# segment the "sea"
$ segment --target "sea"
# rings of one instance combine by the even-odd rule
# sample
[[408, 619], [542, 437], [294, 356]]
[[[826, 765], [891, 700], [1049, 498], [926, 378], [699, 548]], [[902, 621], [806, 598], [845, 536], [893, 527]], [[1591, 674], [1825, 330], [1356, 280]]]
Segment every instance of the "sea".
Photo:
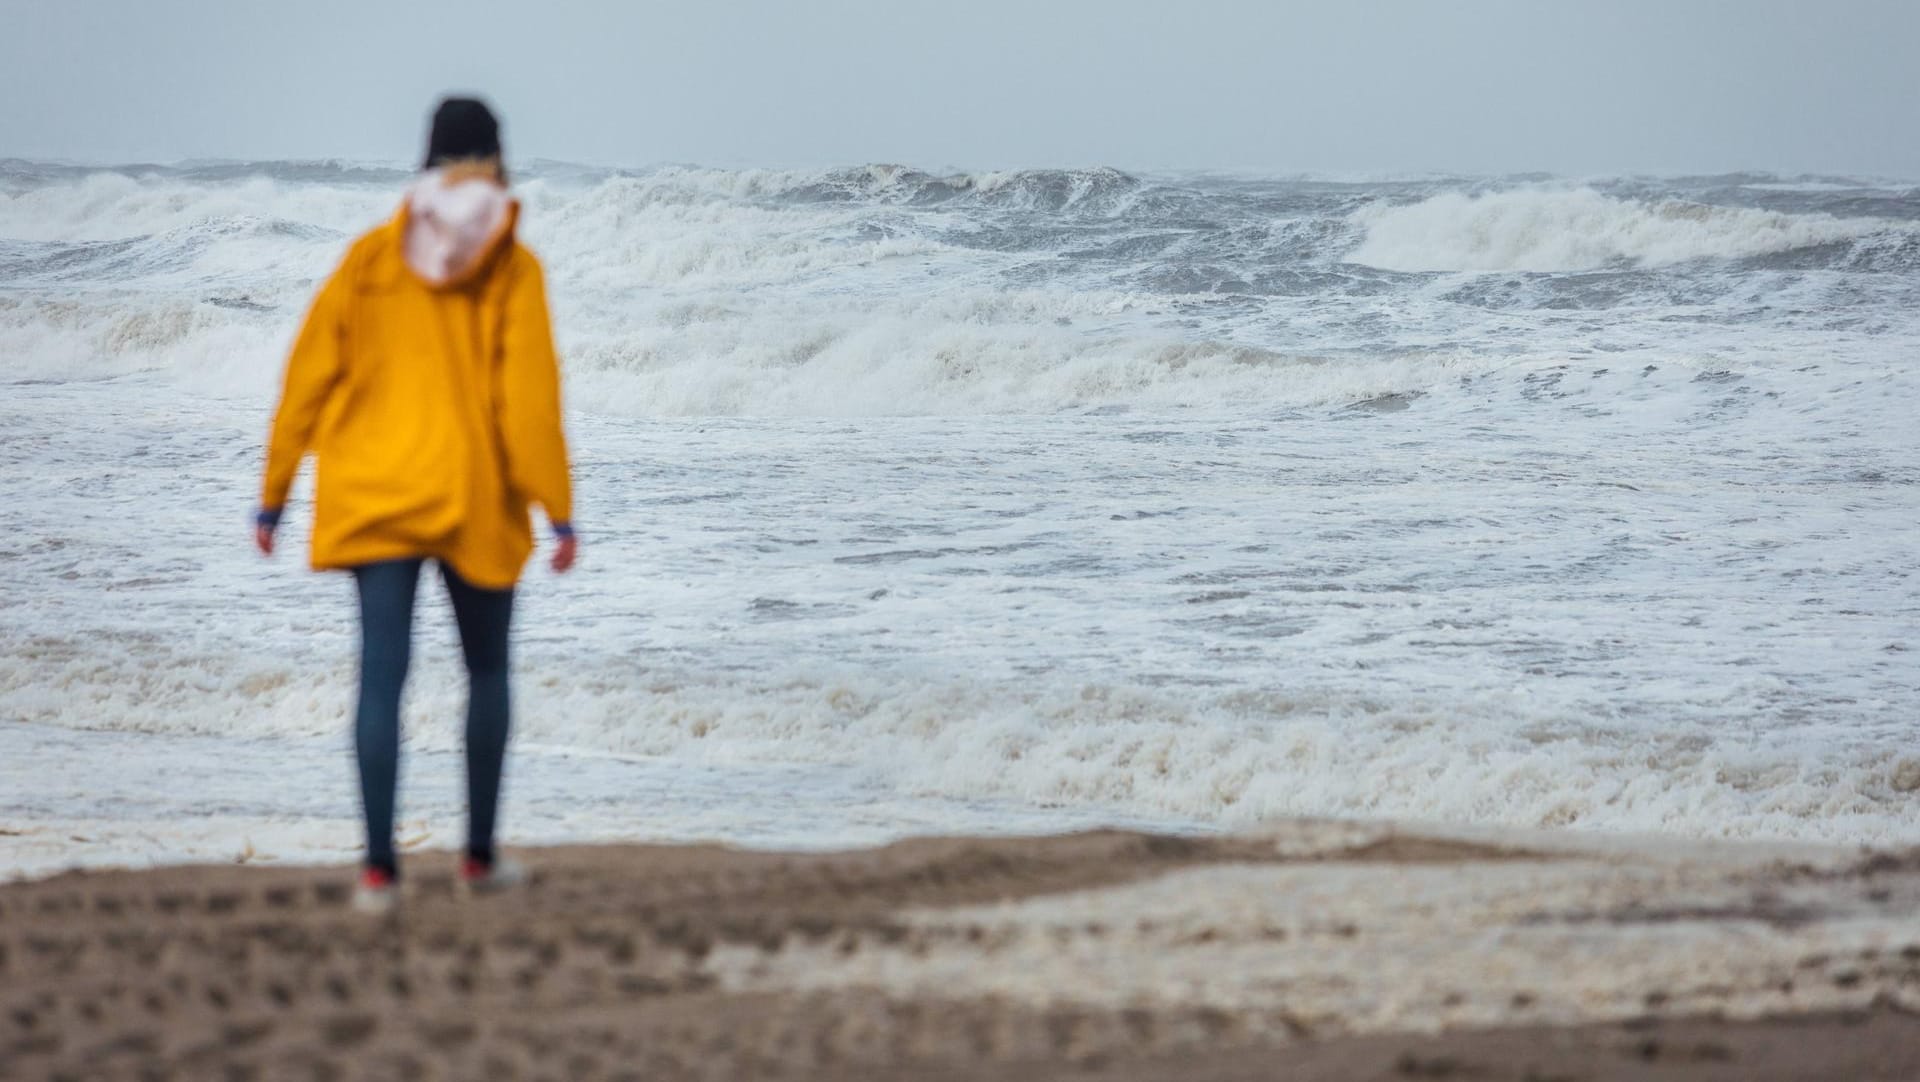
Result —
[[[522, 238], [544, 261], [564, 369], [584, 559], [573, 575], [531, 565], [517, 602], [514, 743], [503, 822], [509, 843], [652, 839], [831, 849], [917, 834], [1063, 831], [1106, 825], [1208, 833], [1301, 816], [1863, 844], [1920, 843], [1920, 185], [1847, 176], [1297, 176], [1073, 170], [596, 168], [536, 161], [516, 168]], [[390, 216], [411, 174], [403, 168], [339, 162], [215, 162], [107, 167], [8, 160], [0, 176], [0, 876], [76, 865], [211, 860], [348, 861], [359, 842], [349, 736], [357, 642], [350, 581], [304, 568], [310, 490], [303, 480], [273, 559], [249, 547], [262, 446], [288, 345], [309, 299], [355, 235]], [[436, 588], [420, 614], [406, 716], [402, 843], [424, 849], [460, 841], [463, 681], [446, 604]]]

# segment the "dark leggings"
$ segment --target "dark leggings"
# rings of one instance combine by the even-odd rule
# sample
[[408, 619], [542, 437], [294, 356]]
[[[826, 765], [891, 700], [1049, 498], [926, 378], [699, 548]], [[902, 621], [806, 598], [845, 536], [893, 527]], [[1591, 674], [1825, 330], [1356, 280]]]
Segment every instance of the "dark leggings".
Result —
[[[402, 691], [409, 667], [414, 604], [423, 559], [406, 559], [364, 565], [354, 569], [362, 626], [361, 680], [355, 727], [355, 741], [367, 830], [367, 864], [397, 874], [393, 837], [399, 746], [399, 716]], [[468, 856], [491, 862], [496, 813], [509, 721], [508, 635], [513, 601], [513, 590], [484, 590], [467, 583], [445, 564], [439, 565], [454, 610], [469, 681], [466, 739], [469, 810]]]

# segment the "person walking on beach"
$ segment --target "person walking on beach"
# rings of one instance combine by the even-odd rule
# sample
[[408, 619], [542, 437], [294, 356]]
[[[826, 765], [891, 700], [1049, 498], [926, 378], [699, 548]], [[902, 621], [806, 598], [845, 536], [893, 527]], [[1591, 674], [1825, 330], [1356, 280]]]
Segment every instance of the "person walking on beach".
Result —
[[283, 390], [270, 433], [255, 541], [270, 556], [295, 473], [309, 450], [317, 461], [310, 564], [317, 570], [348, 570], [357, 586], [362, 637], [355, 743], [366, 825], [366, 856], [354, 904], [365, 911], [385, 911], [395, 903], [400, 872], [393, 843], [401, 693], [409, 665], [414, 601], [423, 563], [435, 561], [453, 606], [469, 683], [466, 741], [469, 824], [461, 877], [476, 890], [510, 885], [523, 873], [495, 852], [495, 821], [509, 722], [509, 630], [516, 583], [535, 546], [529, 509], [538, 504], [558, 538], [550, 566], [563, 573], [576, 562], [568, 453], [562, 426], [559, 377], [541, 265], [514, 237], [519, 205], [508, 193], [497, 119], [481, 100], [448, 97], [434, 114], [424, 166], [393, 218], [360, 237], [318, 292], [286, 365]]

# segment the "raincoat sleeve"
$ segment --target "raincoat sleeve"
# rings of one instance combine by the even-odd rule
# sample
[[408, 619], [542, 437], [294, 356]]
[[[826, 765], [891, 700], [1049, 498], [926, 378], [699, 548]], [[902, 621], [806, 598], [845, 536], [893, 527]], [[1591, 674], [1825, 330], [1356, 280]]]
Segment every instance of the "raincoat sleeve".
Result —
[[507, 301], [499, 371], [500, 389], [496, 402], [510, 485], [523, 500], [540, 505], [553, 525], [570, 531], [573, 511], [568, 450], [563, 430], [559, 365], [553, 342], [542, 267], [533, 256], [522, 249]]
[[328, 278], [316, 297], [287, 361], [280, 401], [271, 427], [261, 499], [262, 511], [275, 512], [284, 507], [298, 467], [310, 447], [315, 425], [341, 374], [344, 348], [344, 296], [349, 288], [344, 267]]

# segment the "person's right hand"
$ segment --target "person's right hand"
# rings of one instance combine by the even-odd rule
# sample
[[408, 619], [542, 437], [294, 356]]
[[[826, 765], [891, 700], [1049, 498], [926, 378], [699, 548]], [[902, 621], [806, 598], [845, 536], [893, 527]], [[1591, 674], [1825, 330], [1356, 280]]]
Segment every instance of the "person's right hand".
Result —
[[552, 570], [556, 573], [566, 573], [574, 566], [578, 553], [578, 539], [576, 535], [568, 534], [557, 539], [556, 546], [551, 561]]

